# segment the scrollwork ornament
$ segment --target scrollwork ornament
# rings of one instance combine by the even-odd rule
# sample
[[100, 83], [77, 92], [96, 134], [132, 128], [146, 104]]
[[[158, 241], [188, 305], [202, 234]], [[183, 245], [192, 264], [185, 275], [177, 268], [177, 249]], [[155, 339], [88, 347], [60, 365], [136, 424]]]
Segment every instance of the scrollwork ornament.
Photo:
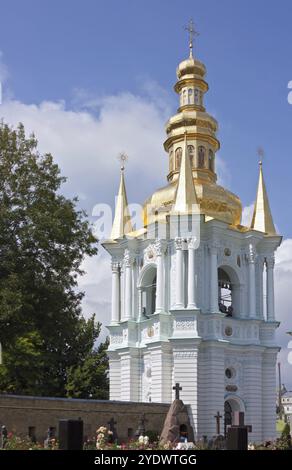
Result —
[[133, 260], [130, 250], [126, 249], [125, 252], [124, 259], [124, 263], [126, 267], [131, 267], [131, 266], [133, 262]]
[[254, 264], [255, 262], [255, 249], [253, 245], [251, 243], [249, 246], [249, 251], [247, 255], [248, 263], [250, 264]]
[[166, 247], [165, 243], [161, 240], [156, 240], [155, 245], [154, 243], [155, 253], [156, 251], [156, 256], [161, 256], [165, 253]]
[[181, 250], [183, 249], [183, 245], [184, 239], [180, 237], [176, 237], [178, 238], [175, 238], [175, 249], [177, 250]]

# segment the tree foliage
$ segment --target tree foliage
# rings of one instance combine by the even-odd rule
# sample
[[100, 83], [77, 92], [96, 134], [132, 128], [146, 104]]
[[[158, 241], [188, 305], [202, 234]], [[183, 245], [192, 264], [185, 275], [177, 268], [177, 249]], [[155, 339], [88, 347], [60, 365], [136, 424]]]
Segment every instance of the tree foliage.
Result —
[[100, 332], [100, 325], [93, 316], [87, 320], [83, 318], [81, 308], [82, 293], [77, 290], [77, 279], [82, 273], [80, 266], [85, 256], [93, 256], [97, 251], [97, 245], [84, 212], [76, 209], [77, 199], [70, 200], [64, 197], [60, 190], [65, 180], [50, 154], [41, 155], [37, 149], [37, 142], [34, 136], [26, 137], [23, 125], [14, 130], [2, 122], [0, 126], [0, 340], [2, 344], [4, 362], [0, 369], [0, 391], [8, 393], [34, 394], [53, 396], [66, 396], [68, 371], [72, 374], [72, 368], [81, 367], [98, 352], [93, 352], [94, 343]]

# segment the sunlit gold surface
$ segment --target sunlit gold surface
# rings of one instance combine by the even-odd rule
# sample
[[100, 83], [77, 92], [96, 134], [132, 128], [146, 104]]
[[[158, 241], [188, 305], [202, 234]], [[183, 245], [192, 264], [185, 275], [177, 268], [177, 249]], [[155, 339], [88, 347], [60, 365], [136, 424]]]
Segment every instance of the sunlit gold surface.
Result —
[[183, 152], [178, 181], [175, 196], [174, 205], [172, 211], [180, 213], [190, 213], [194, 205], [197, 205], [197, 200], [192, 176], [192, 172], [187, 150], [187, 134], [185, 133]]
[[[195, 186], [196, 198], [199, 205], [201, 213], [214, 218], [235, 226], [240, 224], [242, 211], [242, 207], [240, 199], [234, 194], [214, 183], [207, 181], [202, 181], [194, 179]], [[143, 219], [145, 227], [156, 220], [163, 220], [169, 214], [174, 203], [177, 183], [174, 182], [156, 191], [145, 203], [143, 207]]]
[[262, 163], [260, 162], [259, 180], [258, 184], [257, 197], [255, 204], [251, 227], [256, 230], [266, 233], [269, 235], [275, 235], [276, 232], [271, 212], [268, 198], [265, 184], [264, 180], [262, 167]]
[[115, 240], [124, 236], [129, 232], [132, 232], [133, 229], [129, 212], [128, 208], [128, 204], [125, 185], [124, 178], [124, 171], [122, 167], [121, 173], [119, 190], [116, 202], [114, 221], [113, 224], [110, 239]]

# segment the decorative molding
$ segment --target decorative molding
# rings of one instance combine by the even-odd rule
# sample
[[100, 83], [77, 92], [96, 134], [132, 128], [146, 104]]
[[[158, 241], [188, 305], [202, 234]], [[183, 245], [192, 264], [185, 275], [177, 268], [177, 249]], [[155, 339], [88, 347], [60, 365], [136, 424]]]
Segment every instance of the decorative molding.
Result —
[[197, 358], [198, 356], [198, 351], [174, 351], [173, 353], [173, 357], [176, 359], [182, 359]]
[[197, 243], [197, 238], [195, 237], [191, 237], [187, 239], [187, 243], [188, 249], [193, 249], [194, 251], [197, 247], [198, 241]]
[[161, 240], [157, 240], [154, 245], [154, 249], [155, 249], [156, 256], [161, 256], [165, 253], [167, 244], [166, 246], [166, 244], [165, 241]]
[[230, 384], [225, 387], [226, 391], [231, 392], [236, 392], [238, 389], [239, 388], [235, 385]]
[[274, 269], [275, 263], [275, 258], [274, 254], [272, 254], [266, 257], [266, 261], [267, 269]]
[[177, 250], [181, 250], [183, 249], [184, 239], [180, 237], [176, 237], [178, 238], [175, 238], [175, 249]]
[[125, 267], [131, 267], [133, 263], [133, 258], [132, 254], [129, 249], [126, 249], [125, 252], [124, 257], [124, 261]]
[[115, 273], [119, 272], [119, 267], [120, 269], [121, 263], [118, 261], [113, 259], [111, 263], [111, 268], [113, 273]]
[[195, 326], [195, 322], [194, 317], [185, 317], [183, 318], [176, 318], [175, 323], [175, 329], [178, 330], [182, 331], [189, 330], [194, 330]]
[[251, 243], [249, 246], [249, 251], [247, 255], [247, 259], [249, 264], [254, 264], [255, 262], [255, 257], [256, 255], [254, 246]]
[[110, 343], [113, 344], [122, 344], [123, 342], [123, 335], [120, 333], [112, 333], [110, 336]]

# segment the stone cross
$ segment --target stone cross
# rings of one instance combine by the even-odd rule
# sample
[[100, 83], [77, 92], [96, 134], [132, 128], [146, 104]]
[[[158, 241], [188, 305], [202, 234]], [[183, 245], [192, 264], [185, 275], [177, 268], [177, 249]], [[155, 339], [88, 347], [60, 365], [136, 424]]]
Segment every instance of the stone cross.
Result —
[[176, 383], [174, 387], [173, 386], [173, 390], [175, 390], [175, 399], [179, 400], [180, 398], [180, 391], [182, 391], [182, 388], [179, 383]]
[[214, 417], [216, 420], [216, 434], [219, 435], [220, 435], [220, 421], [222, 418], [222, 414], [221, 416], [219, 410]]

